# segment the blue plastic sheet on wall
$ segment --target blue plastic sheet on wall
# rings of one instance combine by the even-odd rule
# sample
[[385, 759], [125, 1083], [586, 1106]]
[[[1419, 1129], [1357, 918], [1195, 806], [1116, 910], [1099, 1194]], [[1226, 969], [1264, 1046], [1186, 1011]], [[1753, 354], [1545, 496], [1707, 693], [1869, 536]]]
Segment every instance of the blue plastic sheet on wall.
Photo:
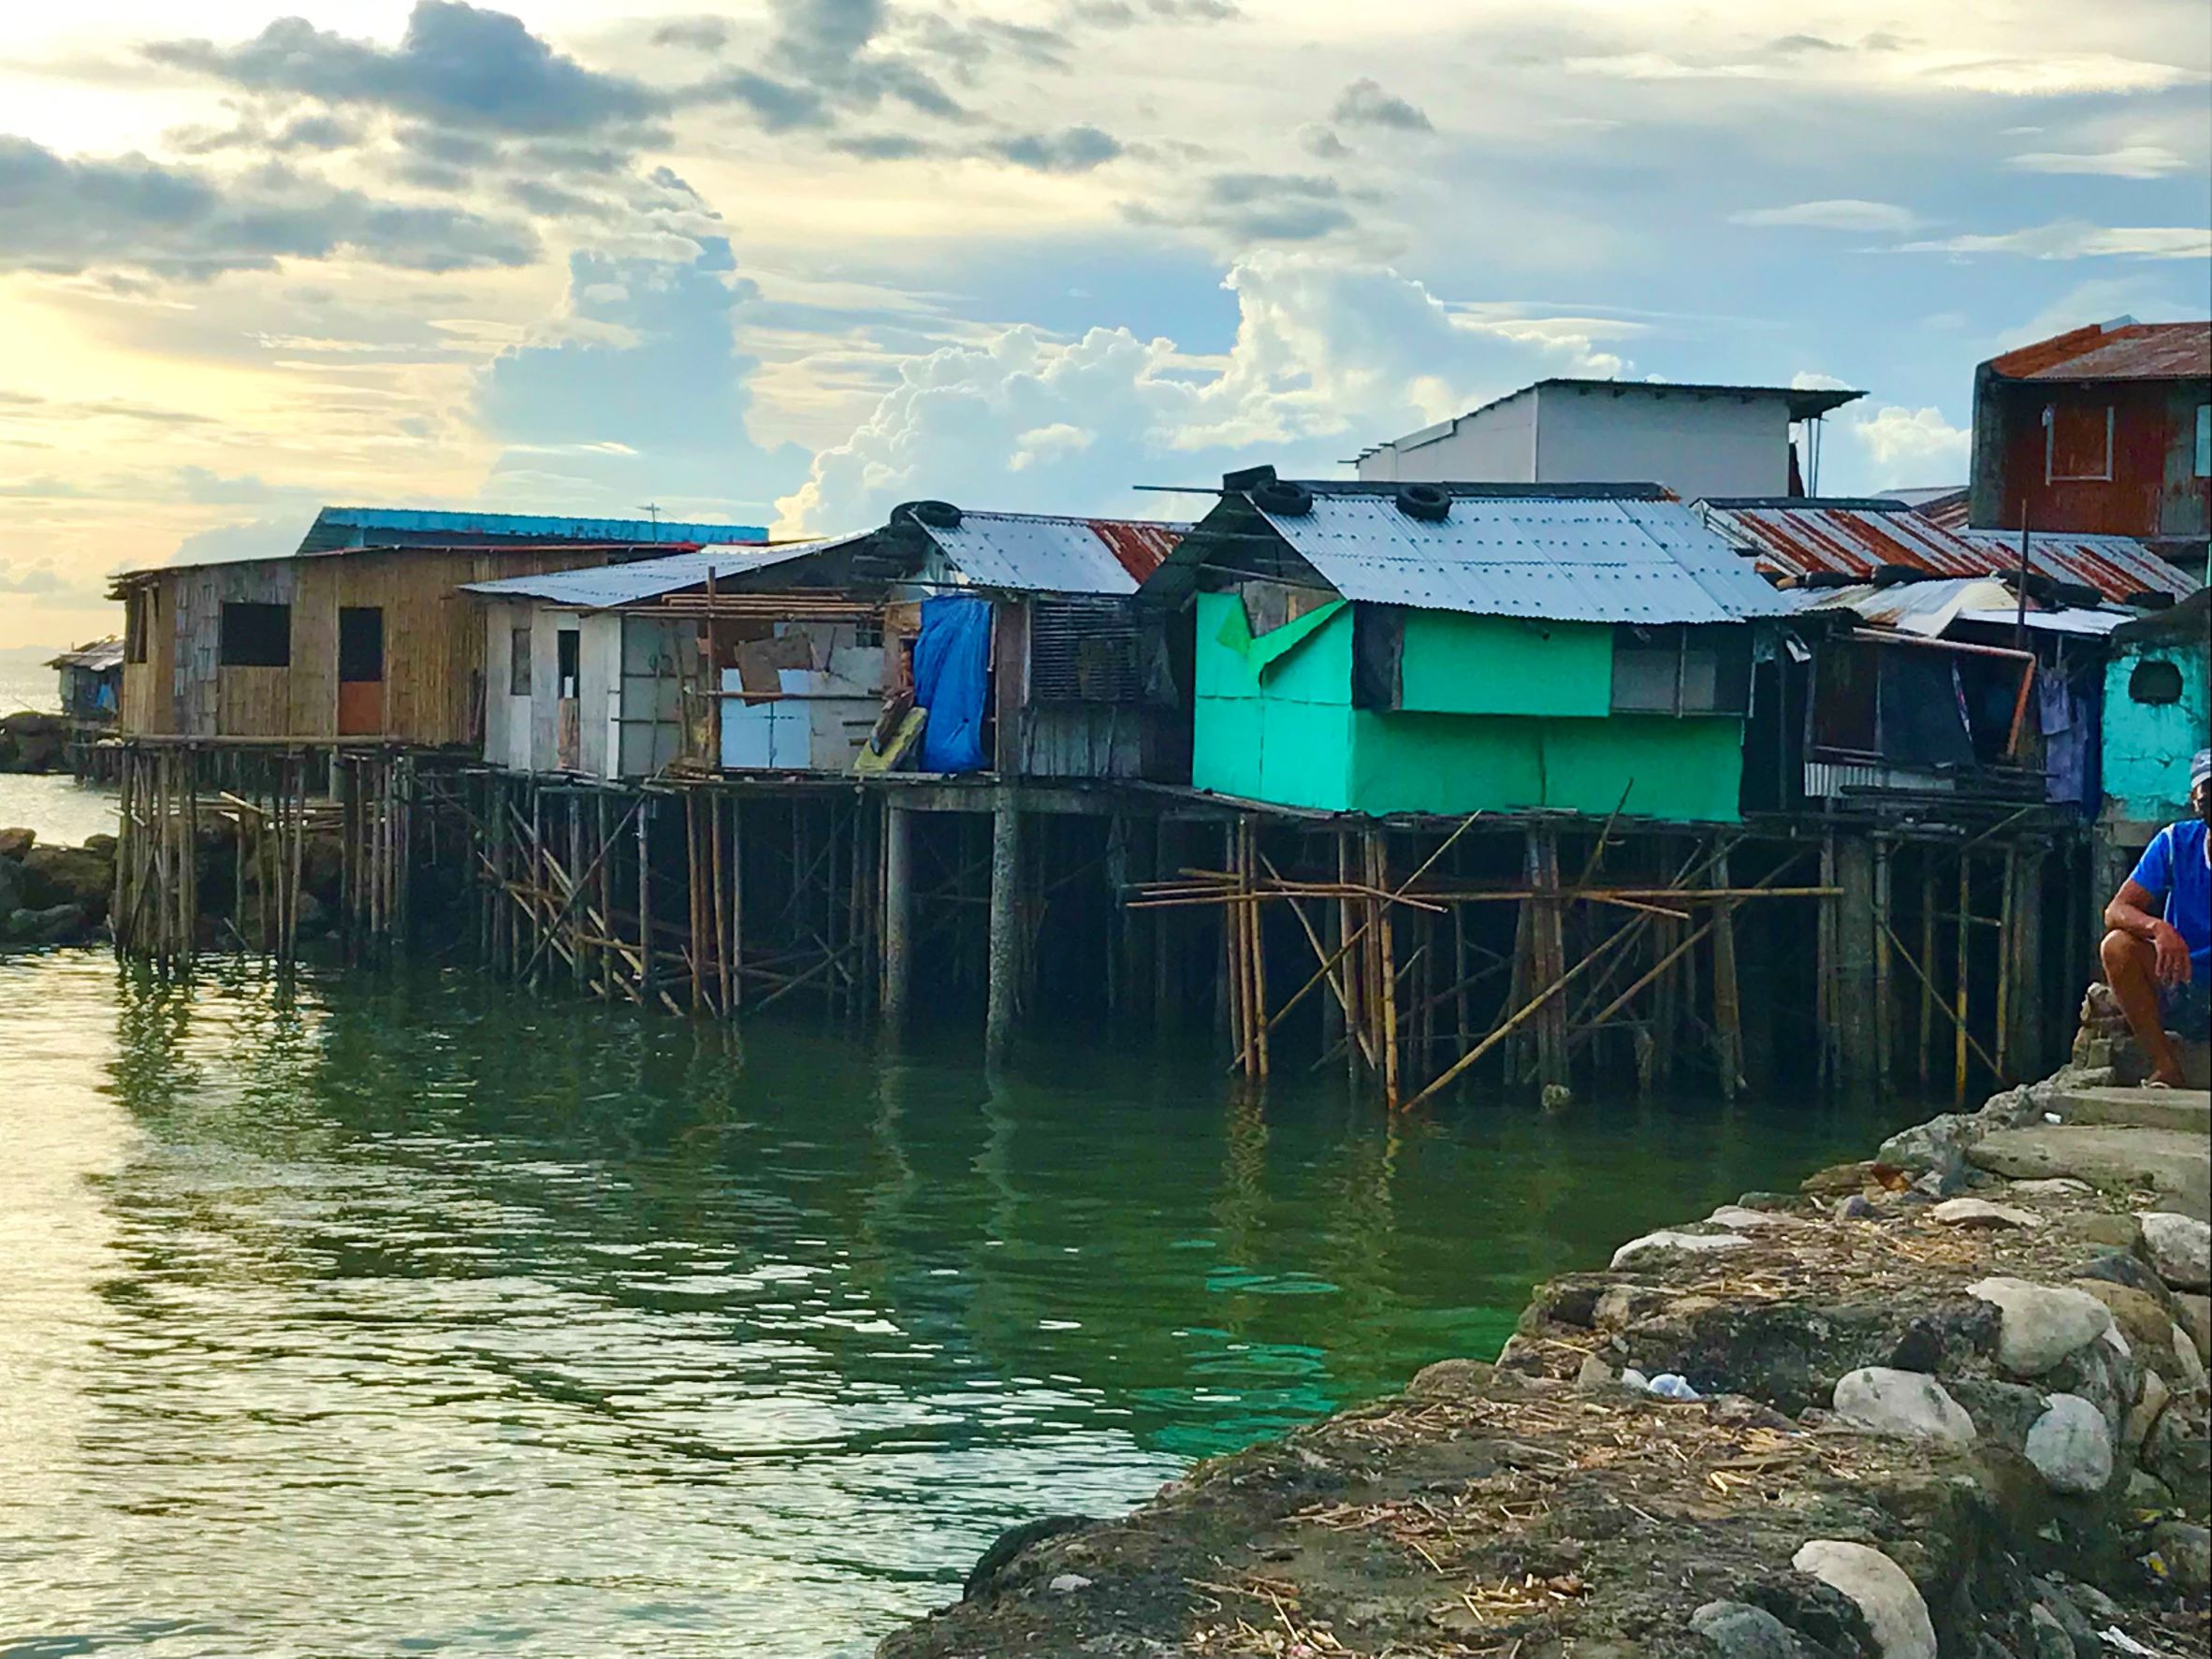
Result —
[[986, 600], [945, 595], [925, 601], [921, 607], [921, 626], [914, 648], [913, 666], [916, 703], [929, 711], [922, 740], [920, 767], [927, 772], [964, 773], [986, 769], [982, 730], [987, 691], [991, 606]]

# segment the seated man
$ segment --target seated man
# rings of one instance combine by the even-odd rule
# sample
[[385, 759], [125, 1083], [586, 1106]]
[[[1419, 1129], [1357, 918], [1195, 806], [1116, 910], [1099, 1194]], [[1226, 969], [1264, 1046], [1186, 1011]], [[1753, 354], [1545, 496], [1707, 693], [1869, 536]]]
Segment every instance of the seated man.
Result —
[[2208, 866], [2206, 812], [2212, 809], [2212, 750], [2199, 750], [2191, 760], [2189, 805], [2196, 817], [2168, 825], [2151, 841], [2133, 872], [2106, 907], [2103, 918], [2110, 929], [2100, 947], [2103, 969], [2132, 1032], [2153, 1060], [2152, 1084], [2176, 1087], [2184, 1082], [2180, 1060], [2167, 1029], [2169, 1020], [2187, 1038], [2205, 1036], [2212, 975], [2212, 866]]

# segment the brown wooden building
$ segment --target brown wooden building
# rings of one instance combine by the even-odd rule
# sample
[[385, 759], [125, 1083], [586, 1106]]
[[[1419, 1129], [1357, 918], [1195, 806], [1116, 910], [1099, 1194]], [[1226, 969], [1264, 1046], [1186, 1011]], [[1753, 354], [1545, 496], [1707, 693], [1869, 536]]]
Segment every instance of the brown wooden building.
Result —
[[120, 735], [205, 738], [372, 738], [436, 747], [481, 742], [485, 691], [484, 624], [460, 585], [493, 577], [608, 563], [696, 548], [702, 536], [720, 541], [758, 540], [761, 531], [748, 527], [380, 511], [326, 508], [299, 549], [285, 557], [142, 570], [118, 576], [110, 592], [126, 605]]

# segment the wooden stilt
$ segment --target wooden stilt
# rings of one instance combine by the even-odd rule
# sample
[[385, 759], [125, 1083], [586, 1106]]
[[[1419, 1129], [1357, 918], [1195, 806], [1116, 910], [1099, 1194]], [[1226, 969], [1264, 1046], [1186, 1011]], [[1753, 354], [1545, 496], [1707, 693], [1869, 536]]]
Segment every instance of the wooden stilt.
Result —
[[[1715, 1061], [1724, 1098], [1733, 1100], [1743, 1084], [1745, 1063], [1737, 956], [1735, 899], [1717, 900], [1712, 920], [1714, 1040]], [[1722, 888], [1730, 886], [1729, 854], [1724, 848], [1711, 860], [1711, 880]]]
[[911, 895], [912, 827], [908, 810], [888, 799], [883, 803], [884, 861], [880, 1003], [885, 1029], [895, 1036], [902, 1031], [909, 1014], [911, 963]]
[[988, 935], [988, 983], [984, 1046], [987, 1059], [1002, 1059], [1011, 1048], [1017, 1011], [1017, 979], [1020, 947], [1020, 897], [1022, 826], [1020, 809], [1010, 794], [999, 800], [993, 816]]

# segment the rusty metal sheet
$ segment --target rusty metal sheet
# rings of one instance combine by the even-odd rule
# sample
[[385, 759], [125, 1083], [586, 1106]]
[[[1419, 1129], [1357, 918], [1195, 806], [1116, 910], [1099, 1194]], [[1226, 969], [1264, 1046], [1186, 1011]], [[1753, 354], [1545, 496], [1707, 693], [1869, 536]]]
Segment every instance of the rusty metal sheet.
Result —
[[1991, 360], [1988, 368], [2006, 379], [2092, 381], [2195, 379], [2212, 377], [2212, 321], [2162, 324], [2124, 324], [2117, 327], [2090, 326], [2028, 345]]
[[[1760, 570], [1775, 577], [1800, 577], [1822, 571], [1870, 578], [1885, 564], [1900, 564], [1951, 578], [1985, 575], [2017, 567], [2019, 532], [2001, 531], [1953, 531], [1892, 500], [1715, 501], [1695, 504], [1707, 525], [1754, 559]], [[2088, 585], [2111, 603], [2146, 589], [2183, 596], [2195, 583], [2140, 542], [2128, 537], [2033, 533], [2030, 539], [2030, 568], [2053, 579]]]
[[859, 538], [845, 538], [764, 546], [729, 546], [614, 565], [587, 567], [464, 584], [461, 590], [489, 598], [531, 599], [573, 609], [598, 609], [638, 604], [704, 584], [711, 575], [718, 581], [734, 579], [753, 572], [815, 555]]

